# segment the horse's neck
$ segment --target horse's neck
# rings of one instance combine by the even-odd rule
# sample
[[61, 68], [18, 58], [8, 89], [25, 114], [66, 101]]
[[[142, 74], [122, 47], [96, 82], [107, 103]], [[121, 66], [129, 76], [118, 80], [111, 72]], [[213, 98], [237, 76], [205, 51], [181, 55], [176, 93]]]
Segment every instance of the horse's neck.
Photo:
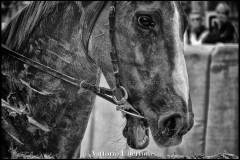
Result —
[[101, 69], [111, 89], [112, 88], [115, 86], [115, 78], [113, 75], [112, 65], [111, 61], [110, 52], [111, 44], [110, 46], [109, 29], [109, 21], [108, 16], [109, 18], [109, 13], [110, 3], [107, 3], [102, 11], [99, 16], [93, 29], [89, 42], [89, 54], [94, 60]]
[[[18, 77], [14, 78], [14, 82], [11, 80], [7, 80], [22, 88], [27, 88], [28, 93], [24, 93], [27, 98], [26, 103], [31, 104], [33, 112], [33, 117], [40, 122], [43, 122], [51, 127], [57, 126], [57, 129], [52, 131], [48, 149], [59, 154], [59, 157], [65, 157], [70, 155], [75, 148], [76, 144], [80, 142], [84, 134], [95, 97], [95, 94], [89, 91], [78, 92], [78, 88], [67, 84], [35, 69], [31, 66], [31, 70], [27, 70], [33, 76], [29, 78], [24, 74], [20, 74], [23, 70], [19, 70]], [[93, 84], [99, 84], [99, 68], [93, 66], [87, 59], [80, 44], [81, 38], [79, 35], [80, 22], [78, 21], [81, 16], [77, 6], [76, 8], [71, 2], [69, 6], [54, 10], [51, 16], [47, 16], [37, 24], [36, 28], [29, 35], [30, 37], [20, 46], [24, 46], [22, 50], [15, 50], [34, 60], [51, 67], [70, 76], [74, 77], [80, 80], [85, 80]], [[23, 66], [23, 64], [15, 59], [11, 59], [11, 61], [4, 61], [0, 72], [13, 76], [19, 66]], [[42, 96], [30, 89], [22, 84], [19, 78], [23, 79], [37, 89], [54, 93], [54, 96], [50, 97]], [[21, 33], [19, 31], [18, 35], [14, 36], [15, 32], [10, 30], [14, 25], [17, 30], [27, 30], [20, 25], [16, 26], [16, 22], [20, 23], [19, 19], [12, 22], [12, 26], [8, 26], [5, 36], [13, 36], [8, 39], [14, 39], [20, 37]], [[6, 40], [1, 42], [12, 48], [19, 48], [9, 44]]]

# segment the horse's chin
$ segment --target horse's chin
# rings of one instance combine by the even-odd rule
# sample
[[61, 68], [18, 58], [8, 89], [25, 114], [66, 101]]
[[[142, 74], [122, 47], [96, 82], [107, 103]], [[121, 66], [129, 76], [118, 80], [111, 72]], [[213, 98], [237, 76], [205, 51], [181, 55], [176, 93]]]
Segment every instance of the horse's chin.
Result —
[[123, 131], [124, 138], [125, 137], [127, 139], [127, 143], [131, 148], [136, 149], [143, 149], [147, 147], [149, 143], [149, 130], [146, 120], [139, 120], [139, 119], [134, 121], [128, 122]]

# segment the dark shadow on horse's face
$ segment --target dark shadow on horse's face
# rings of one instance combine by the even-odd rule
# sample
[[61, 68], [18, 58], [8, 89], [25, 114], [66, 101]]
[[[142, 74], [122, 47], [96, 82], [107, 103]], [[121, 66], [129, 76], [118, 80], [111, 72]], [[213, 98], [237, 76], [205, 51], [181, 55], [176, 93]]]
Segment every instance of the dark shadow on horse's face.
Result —
[[117, 47], [120, 60], [120, 71], [122, 83], [129, 93], [129, 103], [146, 117], [146, 120], [136, 118], [126, 115], [127, 123], [125, 128], [123, 134], [127, 139], [128, 145], [133, 148], [140, 149], [145, 148], [149, 142], [148, 128], [150, 128], [152, 134], [155, 141], [158, 145], [169, 146], [176, 145], [181, 143], [182, 137], [185, 134], [192, 128], [193, 122], [193, 117], [186, 66], [183, 51], [184, 16], [178, 2], [153, 1], [148, 3], [142, 2], [123, 2], [117, 6], [116, 35]]

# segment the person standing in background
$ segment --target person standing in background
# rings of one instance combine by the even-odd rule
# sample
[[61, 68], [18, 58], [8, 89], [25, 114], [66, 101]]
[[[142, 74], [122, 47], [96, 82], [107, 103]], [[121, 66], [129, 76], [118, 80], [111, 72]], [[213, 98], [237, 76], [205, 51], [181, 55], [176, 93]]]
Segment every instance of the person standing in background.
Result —
[[184, 35], [184, 44], [193, 45], [198, 45], [202, 44], [202, 40], [205, 38], [208, 33], [205, 26], [202, 23], [202, 17], [200, 13], [201, 12], [191, 12], [189, 16], [189, 20], [190, 24], [186, 31]]
[[203, 43], [215, 44], [216, 43], [234, 43], [238, 41], [238, 36], [236, 31], [233, 25], [229, 20], [230, 10], [229, 6], [225, 3], [222, 2], [218, 4], [215, 10], [216, 10], [217, 17], [214, 22], [213, 20], [212, 26], [211, 24], [209, 28], [209, 33], [205, 38], [203, 41]]

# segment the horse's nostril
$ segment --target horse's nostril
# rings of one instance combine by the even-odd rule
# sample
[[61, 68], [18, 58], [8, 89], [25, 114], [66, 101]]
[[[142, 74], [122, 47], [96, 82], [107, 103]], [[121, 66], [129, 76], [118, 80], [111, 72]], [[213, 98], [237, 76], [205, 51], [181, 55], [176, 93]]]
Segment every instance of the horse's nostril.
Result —
[[171, 118], [169, 119], [164, 122], [164, 127], [170, 129], [170, 130], [175, 129], [176, 125], [176, 120], [173, 118]]
[[170, 115], [169, 115], [159, 119], [159, 123], [158, 126], [161, 131], [163, 132], [161, 133], [167, 136], [173, 136], [177, 131], [178, 133], [178, 128], [181, 128], [182, 126], [182, 116], [179, 114], [175, 114], [177, 113]]

